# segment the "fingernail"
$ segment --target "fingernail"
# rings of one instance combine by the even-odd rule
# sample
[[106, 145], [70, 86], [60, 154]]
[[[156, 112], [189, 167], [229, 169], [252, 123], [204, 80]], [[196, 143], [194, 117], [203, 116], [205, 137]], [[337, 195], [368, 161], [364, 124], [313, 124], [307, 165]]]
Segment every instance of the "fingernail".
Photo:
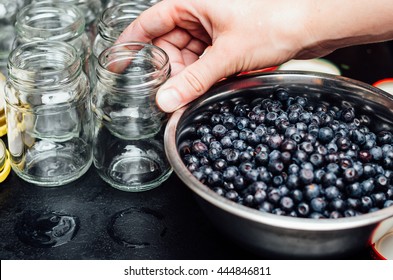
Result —
[[176, 110], [181, 104], [181, 99], [180, 94], [174, 89], [170, 88], [158, 92], [157, 95], [156, 100], [158, 105], [163, 111], [168, 112], [172, 112]]

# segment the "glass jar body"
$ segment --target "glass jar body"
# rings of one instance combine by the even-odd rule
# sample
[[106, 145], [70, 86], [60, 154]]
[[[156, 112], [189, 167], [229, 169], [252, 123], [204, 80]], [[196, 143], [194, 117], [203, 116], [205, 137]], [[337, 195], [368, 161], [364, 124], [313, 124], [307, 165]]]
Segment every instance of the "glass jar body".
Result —
[[82, 176], [88, 169], [92, 161], [92, 121], [89, 97], [90, 88], [87, 77], [81, 70], [81, 62], [76, 50], [72, 46], [62, 42], [46, 41], [22, 44], [10, 53], [8, 65], [9, 75], [5, 90], [7, 125], [7, 132], [11, 164], [12, 168], [18, 176], [27, 181], [41, 186], [57, 186], [66, 184]]
[[94, 115], [94, 134], [93, 147], [94, 163], [101, 177], [113, 187], [127, 191], [142, 191], [156, 187], [168, 178], [172, 170], [166, 158], [163, 143], [163, 130], [167, 116], [155, 105], [155, 96], [158, 89], [170, 75], [170, 68], [167, 55], [160, 49], [149, 44], [137, 43], [128, 43], [119, 45], [115, 45], [107, 49], [100, 55], [97, 70], [97, 83], [92, 95], [92, 104]]

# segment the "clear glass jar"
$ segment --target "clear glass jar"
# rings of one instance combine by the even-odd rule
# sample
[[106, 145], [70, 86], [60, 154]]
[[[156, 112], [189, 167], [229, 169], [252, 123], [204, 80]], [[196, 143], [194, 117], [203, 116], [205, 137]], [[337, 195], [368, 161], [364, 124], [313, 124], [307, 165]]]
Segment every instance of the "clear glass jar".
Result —
[[17, 14], [16, 25], [16, 40], [14, 45], [17, 46], [29, 42], [44, 40], [66, 42], [75, 47], [83, 62], [83, 69], [88, 76], [93, 75], [92, 66], [89, 61], [91, 51], [90, 42], [85, 31], [85, 19], [80, 9], [73, 5], [61, 3], [52, 3], [43, 1], [42, 3], [34, 3], [26, 6]]
[[92, 163], [92, 116], [90, 104], [90, 90], [88, 80], [82, 70], [82, 64], [76, 49], [67, 43], [55, 41], [39, 41], [21, 45], [11, 52], [8, 63], [9, 75], [5, 89], [7, 125], [7, 133], [11, 164], [12, 168], [18, 176], [27, 181], [41, 186], [59, 186], [75, 180], [84, 174]]
[[6, 67], [9, 53], [11, 52], [13, 44], [15, 37], [15, 30], [14, 26], [17, 12], [21, 8], [28, 4], [31, 0], [16, 0], [12, 1], [8, 0], [0, 0], [0, 72], [5, 76], [7, 75], [7, 71]]
[[[95, 39], [92, 50], [93, 56], [92, 62], [95, 70], [96, 68], [98, 57], [101, 53], [103, 51], [113, 45], [119, 36], [128, 25], [140, 15], [148, 6], [141, 4], [140, 5], [140, 1], [134, 1], [134, 2], [117, 5], [106, 9], [103, 11], [98, 21], [97, 28], [98, 26], [98, 34]], [[91, 82], [93, 88], [96, 81], [92, 76]]]
[[97, 69], [97, 85], [93, 91], [92, 102], [92, 107], [94, 114], [94, 130], [93, 151], [94, 163], [100, 176], [112, 186], [121, 190], [134, 192], [147, 190], [156, 187], [168, 178], [172, 170], [166, 158], [163, 143], [163, 130], [167, 117], [157, 106], [155, 102], [155, 96], [158, 89], [168, 78], [171, 70], [167, 54], [161, 49], [153, 45], [136, 42], [131, 42], [113, 46], [103, 51], [99, 57]]
[[61, 3], [65, 3], [77, 6], [82, 12], [84, 16], [85, 20], [85, 30], [89, 38], [91, 43], [93, 42], [97, 34], [96, 21], [102, 11], [102, 4], [100, 0], [33, 0], [33, 2], [38, 3], [42, 2]]

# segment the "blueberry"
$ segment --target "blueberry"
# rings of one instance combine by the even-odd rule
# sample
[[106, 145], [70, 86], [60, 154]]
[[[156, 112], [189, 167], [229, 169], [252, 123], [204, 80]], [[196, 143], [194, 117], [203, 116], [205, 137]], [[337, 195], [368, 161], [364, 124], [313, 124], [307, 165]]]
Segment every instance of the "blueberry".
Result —
[[331, 186], [325, 189], [325, 197], [329, 200], [333, 200], [340, 197], [341, 193], [337, 187], [335, 186]]
[[307, 141], [302, 142], [299, 146], [298, 146], [300, 150], [301, 150], [307, 153], [308, 154], [310, 154], [314, 152], [314, 148], [312, 143]]
[[283, 89], [277, 89], [275, 92], [275, 99], [276, 97], [279, 101], [284, 102], [288, 100], [289, 98], [289, 94], [287, 90]]
[[235, 116], [231, 114], [224, 114], [222, 118], [222, 124], [228, 129], [232, 129], [236, 127], [236, 123]]
[[295, 175], [299, 173], [300, 169], [300, 167], [296, 164], [292, 163], [294, 164], [290, 164], [288, 168], [288, 173], [291, 174], [295, 174]]
[[363, 193], [362, 188], [360, 183], [356, 182], [349, 184], [346, 186], [346, 194], [350, 197], [355, 198], [359, 198], [361, 197]]
[[305, 198], [309, 201], [313, 199], [314, 198], [318, 197], [321, 193], [321, 186], [316, 184], [310, 184], [305, 186], [303, 192], [304, 198]]
[[269, 160], [268, 166], [268, 170], [273, 174], [279, 174], [283, 171], [285, 166], [284, 165], [282, 161], [278, 159], [270, 161]]
[[357, 144], [361, 146], [361, 145], [365, 144], [366, 140], [366, 138], [364, 134], [361, 131], [357, 130], [351, 130], [350, 134], [350, 138], [352, 141], [352, 142]]
[[295, 151], [297, 147], [297, 143], [294, 140], [290, 139], [285, 139], [281, 144], [280, 150], [281, 149], [283, 151], [287, 151], [292, 153], [293, 152]]
[[289, 196], [286, 196], [282, 197], [279, 203], [282, 210], [287, 213], [292, 211], [293, 210], [295, 205], [292, 199], [293, 198], [287, 197]]
[[347, 182], [355, 182], [359, 177], [358, 172], [352, 167], [351, 167], [344, 170], [343, 175], [344, 180]]
[[303, 184], [307, 185], [312, 183], [314, 179], [314, 174], [313, 170], [303, 168], [303, 169], [300, 170], [299, 175], [300, 180]]
[[207, 155], [208, 151], [208, 148], [206, 144], [205, 144], [200, 140], [195, 140], [192, 145], [191, 149], [194, 154], [198, 156], [203, 156]]
[[221, 196], [225, 196], [226, 191], [220, 187], [213, 187], [212, 190], [216, 193]]
[[309, 160], [316, 168], [319, 168], [323, 166], [325, 162], [325, 159], [322, 154], [318, 153], [314, 153], [310, 155]]
[[212, 142], [216, 140], [216, 138], [211, 134], [206, 134], [201, 137], [201, 141], [207, 145], [208, 145]]
[[276, 149], [280, 147], [282, 143], [282, 139], [280, 135], [278, 134], [274, 134], [272, 135], [268, 138], [268, 142], [267, 143], [269, 147], [270, 148], [272, 149]]
[[361, 200], [358, 198], [347, 198], [346, 203], [346, 204], [349, 209], [358, 210], [360, 209], [361, 205]]
[[274, 208], [273, 204], [267, 201], [264, 201], [258, 208], [259, 211], [263, 212], [272, 213], [272, 212]]
[[227, 160], [228, 165], [236, 165], [238, 163], [239, 159], [240, 152], [238, 150], [234, 149], [229, 149], [228, 153], [225, 156], [226, 162]]
[[241, 130], [248, 127], [250, 123], [250, 120], [248, 118], [244, 117], [237, 117], [236, 120], [236, 127], [240, 130]]
[[228, 136], [231, 140], [235, 140], [238, 139], [239, 135], [239, 134], [238, 130], [230, 129], [232, 130], [228, 130], [225, 136]]
[[237, 202], [239, 198], [239, 196], [237, 192], [233, 190], [229, 190], [231, 191], [228, 191], [225, 195], [226, 198], [235, 202]]
[[386, 200], [384, 203], [383, 208], [385, 208], [393, 206], [393, 200]]
[[223, 148], [231, 148], [233, 144], [232, 145], [232, 141], [230, 137], [228, 136], [223, 136], [225, 137], [221, 138], [220, 142]]
[[260, 170], [259, 171], [259, 180], [267, 184], [270, 184], [272, 180], [272, 176], [270, 172], [266, 169], [262, 169]]
[[346, 203], [343, 199], [339, 198], [334, 198], [329, 204], [329, 208], [333, 211], [343, 212], [347, 208], [347, 204]]
[[214, 161], [220, 158], [221, 154], [221, 150], [214, 148], [210, 148], [208, 151], [208, 158], [213, 161]]
[[293, 162], [299, 165], [300, 165], [305, 162], [308, 161], [308, 157], [307, 153], [301, 150], [296, 150], [293, 155]]
[[273, 205], [278, 204], [281, 199], [281, 195], [279, 190], [276, 188], [271, 188], [267, 193], [267, 200], [273, 204]]
[[368, 196], [363, 196], [361, 199], [361, 204], [360, 206], [363, 213], [365, 213], [369, 212], [369, 210], [373, 207], [373, 203], [372, 199]]
[[235, 177], [239, 174], [238, 167], [232, 166], [228, 166], [223, 172], [223, 179], [226, 181], [233, 181]]
[[322, 142], [323, 143], [328, 143], [334, 138], [334, 134], [333, 130], [329, 127], [323, 127], [319, 129], [318, 136], [318, 140]]
[[255, 162], [260, 165], [266, 165], [269, 161], [269, 154], [266, 152], [262, 152], [258, 153], [255, 157]]
[[223, 159], [219, 159], [215, 160], [213, 164], [213, 168], [214, 170], [222, 172], [226, 170], [227, 166], [227, 162]]
[[308, 216], [310, 213], [310, 208], [309, 204], [305, 203], [306, 202], [302, 202], [298, 204], [296, 208], [297, 212], [299, 217], [308, 217]]
[[242, 175], [238, 175], [234, 177], [233, 184], [236, 190], [242, 190], [246, 188], [246, 184], [243, 176]]
[[222, 120], [222, 115], [220, 114], [215, 113], [217, 114], [213, 114], [210, 119], [210, 121], [212, 124], [213, 125], [220, 124]]
[[295, 203], [299, 203], [303, 201], [303, 195], [302, 191], [298, 189], [293, 189], [295, 190], [290, 191], [289, 195]]
[[259, 205], [263, 203], [266, 199], [267, 195], [265, 190], [259, 189], [261, 190], [257, 190], [254, 194], [253, 197], [253, 201], [252, 201], [255, 205]]
[[222, 151], [222, 147], [221, 143], [217, 141], [212, 141], [214, 142], [210, 142], [209, 147], [211, 149], [216, 149], [220, 151], [220, 152]]
[[389, 131], [380, 131], [377, 135], [377, 140], [379, 144], [379, 145], [390, 144], [393, 142], [393, 134]]
[[361, 190], [362, 188], [362, 193], [368, 195], [372, 193], [375, 187], [374, 183], [374, 179], [372, 178], [368, 178], [370, 179], [363, 180], [360, 184]]
[[242, 151], [246, 150], [247, 146], [246, 142], [243, 140], [237, 139], [239, 140], [233, 140], [232, 143], [233, 148], [236, 149], [240, 151]]
[[240, 152], [239, 159], [241, 162], [252, 161], [253, 157], [251, 153], [250, 152], [246, 150], [247, 151], [244, 151]]
[[374, 205], [380, 208], [382, 208], [384, 203], [385, 203], [386, 199], [387, 201], [385, 193], [381, 192], [377, 192], [379, 193], [374, 193], [370, 196], [373, 201]]
[[331, 172], [327, 172], [322, 176], [321, 181], [322, 185], [326, 187], [331, 186], [335, 186], [337, 179], [337, 177], [335, 173]]
[[196, 129], [198, 130], [196, 131], [198, 136], [200, 136], [200, 137], [204, 135], [212, 133], [211, 132], [211, 127], [207, 125], [202, 125]]
[[324, 211], [327, 205], [326, 201], [323, 198], [319, 197], [314, 197], [310, 202], [310, 206], [312, 211], [319, 213], [325, 212]]
[[300, 177], [296, 174], [289, 174], [288, 178], [287, 179], [287, 183], [286, 183], [288, 187], [288, 188], [293, 189], [294, 189], [298, 188], [301, 184]]
[[245, 174], [245, 180], [248, 182], [256, 182], [258, 180], [259, 176], [259, 171], [255, 169], [250, 170], [248, 173]]
[[371, 151], [369, 151], [373, 161], [380, 161], [383, 157], [383, 152], [381, 147], [377, 146], [374, 147], [369, 150]]
[[379, 191], [383, 191], [387, 190], [388, 186], [389, 186], [389, 182], [388, 178], [384, 175], [382, 174], [378, 174], [375, 178], [374, 183], [375, 181], [376, 190]]
[[355, 113], [353, 108], [351, 107], [347, 108], [345, 108], [341, 110], [340, 115], [340, 119], [345, 122], [352, 122], [355, 117]]
[[209, 174], [207, 180], [207, 181], [209, 185], [214, 186], [222, 186], [223, 182], [223, 180], [222, 173], [218, 171], [214, 171]]

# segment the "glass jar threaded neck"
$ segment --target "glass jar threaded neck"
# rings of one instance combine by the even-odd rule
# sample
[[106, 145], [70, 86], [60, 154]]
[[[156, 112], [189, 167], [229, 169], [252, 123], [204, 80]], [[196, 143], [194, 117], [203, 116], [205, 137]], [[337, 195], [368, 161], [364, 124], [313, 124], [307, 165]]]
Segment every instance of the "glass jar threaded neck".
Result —
[[160, 48], [150, 44], [138, 42], [127, 42], [129, 43], [117, 44], [103, 51], [98, 58], [97, 74], [97, 78], [104, 86], [113, 88], [120, 92], [131, 93], [135, 91], [142, 91], [146, 90], [148, 95], [150, 90], [155, 90], [165, 82], [169, 78], [171, 71], [168, 55]]
[[102, 38], [112, 43], [114, 43], [119, 36], [126, 27], [133, 21], [145, 10], [150, 7], [141, 3], [136, 2], [134, 3], [126, 3], [113, 6], [108, 8], [104, 10], [99, 20], [98, 25], [98, 30]]
[[53, 89], [57, 89], [74, 82], [81, 73], [82, 69], [81, 61], [76, 49], [67, 43], [54, 41], [38, 41], [28, 43], [21, 45], [12, 51], [8, 60], [8, 72], [11, 83], [18, 85], [18, 88], [28, 88], [32, 90]]
[[38, 3], [34, 3], [26, 6], [18, 13], [15, 25], [18, 37], [23, 42], [27, 42], [39, 40], [43, 40], [70, 41], [83, 34], [85, 27], [85, 19], [79, 8], [73, 5], [64, 3], [59, 3], [42, 2]]

